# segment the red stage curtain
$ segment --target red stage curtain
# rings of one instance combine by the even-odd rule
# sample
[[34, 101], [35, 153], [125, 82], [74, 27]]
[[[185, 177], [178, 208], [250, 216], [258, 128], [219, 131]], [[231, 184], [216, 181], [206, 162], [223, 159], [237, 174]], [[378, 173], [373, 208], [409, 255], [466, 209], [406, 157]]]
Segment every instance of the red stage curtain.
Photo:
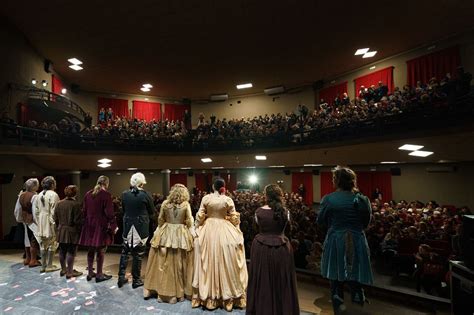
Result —
[[321, 99], [324, 99], [328, 104], [332, 104], [334, 101], [337, 95], [339, 95], [342, 99], [343, 93], [347, 93], [347, 81], [333, 86], [331, 86], [327, 87], [319, 91], [319, 100], [317, 100], [317, 104], [319, 103]]
[[61, 92], [64, 86], [62, 82], [57, 76], [53, 75], [52, 76], [52, 91], [53, 93], [61, 95]]
[[359, 78], [354, 79], [355, 87], [355, 95], [358, 96], [359, 92], [361, 86], [369, 87], [373, 85], [377, 86], [379, 81], [382, 81], [384, 85], [388, 86], [388, 93], [392, 92], [394, 88], [393, 75], [393, 66], [359, 77]]
[[99, 97], [98, 100], [98, 112], [99, 114], [101, 108], [104, 108], [107, 112], [108, 108], [112, 109], [114, 116], [114, 118], [119, 117], [130, 117], [130, 115], [128, 107], [128, 100], [111, 98], [107, 98]]
[[307, 205], [312, 205], [313, 203], [313, 176], [312, 172], [298, 172], [296, 173], [292, 173], [292, 192], [298, 192], [298, 188], [300, 184], [303, 184], [305, 189], [305, 193], [304, 200]]
[[392, 200], [392, 180], [391, 176], [392, 176], [390, 172], [385, 172], [379, 171], [381, 172], [371, 172], [373, 173], [372, 178], [372, 192], [376, 189], [374, 188], [379, 188], [380, 192], [381, 192], [383, 201], [388, 201]]
[[138, 101], [134, 100], [133, 103], [133, 118], [139, 119], [143, 119], [147, 121], [156, 120], [160, 120], [161, 118], [161, 104], [159, 103], [152, 102]]
[[189, 113], [191, 109], [190, 105], [172, 104], [165, 104], [164, 113], [164, 119], [166, 119], [172, 121], [184, 121], [184, 118], [185, 110], [188, 110]]
[[454, 77], [456, 73], [456, 68], [461, 65], [459, 46], [455, 46], [407, 61], [407, 73], [408, 77], [407, 81], [410, 86], [416, 86], [416, 82], [420, 81], [423, 83], [428, 83], [431, 78], [435, 77], [440, 81], [448, 72]]
[[195, 179], [196, 189], [197, 187], [200, 191], [211, 192], [212, 190], [212, 174], [196, 174], [195, 172]]
[[187, 186], [187, 174], [170, 174], [170, 187], [171, 187], [176, 184], [182, 184], [186, 186]]
[[234, 192], [237, 188], [237, 175], [234, 173], [220, 173], [220, 177], [224, 179], [226, 183], [226, 189], [231, 192]]
[[332, 180], [332, 172], [320, 172], [320, 191], [321, 199], [326, 195], [331, 193], [335, 191]]

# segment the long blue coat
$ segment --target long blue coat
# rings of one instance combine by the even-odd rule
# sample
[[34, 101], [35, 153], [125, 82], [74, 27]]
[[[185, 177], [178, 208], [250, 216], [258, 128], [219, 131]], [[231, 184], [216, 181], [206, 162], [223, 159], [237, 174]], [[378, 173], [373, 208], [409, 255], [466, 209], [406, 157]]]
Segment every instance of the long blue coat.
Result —
[[327, 195], [322, 199], [317, 221], [319, 224], [327, 226], [328, 230], [323, 247], [323, 251], [321, 263], [321, 272], [322, 276], [331, 280], [346, 281], [356, 281], [365, 284], [373, 284], [373, 278], [370, 260], [370, 253], [364, 231], [370, 221], [371, 215], [371, 206], [368, 198], [358, 193], [357, 194], [349, 191], [337, 191]]

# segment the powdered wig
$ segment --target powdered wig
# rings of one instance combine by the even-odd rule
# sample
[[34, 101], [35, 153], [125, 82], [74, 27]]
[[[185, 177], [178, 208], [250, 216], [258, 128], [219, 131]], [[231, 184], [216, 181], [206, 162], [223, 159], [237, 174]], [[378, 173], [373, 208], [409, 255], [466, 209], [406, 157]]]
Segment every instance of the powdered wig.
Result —
[[24, 185], [25, 186], [25, 190], [29, 192], [35, 192], [38, 190], [39, 186], [39, 182], [37, 178], [31, 178], [27, 180]]
[[77, 186], [73, 185], [69, 185], [64, 189], [64, 193], [66, 197], [71, 198], [76, 197], [78, 191]]
[[333, 177], [333, 181], [334, 187], [345, 191], [357, 191], [357, 177], [354, 171], [348, 167], [338, 166], [332, 171]]
[[137, 172], [131, 176], [130, 183], [131, 187], [139, 187], [145, 184], [146, 184], [146, 179], [143, 173], [139, 172]]
[[175, 184], [171, 189], [169, 194], [167, 198], [168, 203], [170, 204], [179, 205], [183, 203], [184, 202], [189, 202], [190, 197], [189, 194], [188, 190], [184, 185], [180, 184]]

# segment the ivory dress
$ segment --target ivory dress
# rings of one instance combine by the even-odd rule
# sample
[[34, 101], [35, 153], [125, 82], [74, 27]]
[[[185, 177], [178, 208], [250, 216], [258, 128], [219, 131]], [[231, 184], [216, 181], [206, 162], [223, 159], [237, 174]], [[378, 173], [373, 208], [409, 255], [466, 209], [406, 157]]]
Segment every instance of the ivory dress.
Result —
[[158, 226], [151, 241], [151, 247], [149, 252], [144, 285], [145, 296], [149, 296], [149, 291], [158, 293], [159, 298], [166, 301], [174, 297], [181, 299], [185, 297], [190, 298], [192, 293], [193, 253], [193, 238], [189, 229], [193, 226], [194, 221], [192, 215], [190, 204], [186, 201], [179, 205], [171, 204], [167, 199], [161, 206], [160, 214], [158, 220]]
[[201, 202], [200, 208], [196, 216], [198, 237], [195, 242], [195, 260], [193, 286], [198, 296], [193, 295], [193, 306], [200, 304], [209, 309], [214, 309], [218, 307], [225, 307], [228, 311], [235, 307], [242, 308], [246, 306], [246, 291], [248, 279], [243, 235], [239, 227], [240, 221], [240, 215], [236, 210], [232, 199], [215, 191], [215, 193], [204, 196]]

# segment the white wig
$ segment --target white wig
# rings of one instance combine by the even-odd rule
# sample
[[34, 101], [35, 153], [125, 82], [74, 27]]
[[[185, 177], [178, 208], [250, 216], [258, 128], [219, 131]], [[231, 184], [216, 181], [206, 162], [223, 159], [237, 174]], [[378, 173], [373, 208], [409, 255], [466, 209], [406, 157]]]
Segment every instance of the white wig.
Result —
[[133, 187], [138, 187], [138, 186], [146, 184], [146, 180], [144, 174], [140, 172], [138, 172], [134, 174], [131, 176], [130, 182], [130, 185]]

